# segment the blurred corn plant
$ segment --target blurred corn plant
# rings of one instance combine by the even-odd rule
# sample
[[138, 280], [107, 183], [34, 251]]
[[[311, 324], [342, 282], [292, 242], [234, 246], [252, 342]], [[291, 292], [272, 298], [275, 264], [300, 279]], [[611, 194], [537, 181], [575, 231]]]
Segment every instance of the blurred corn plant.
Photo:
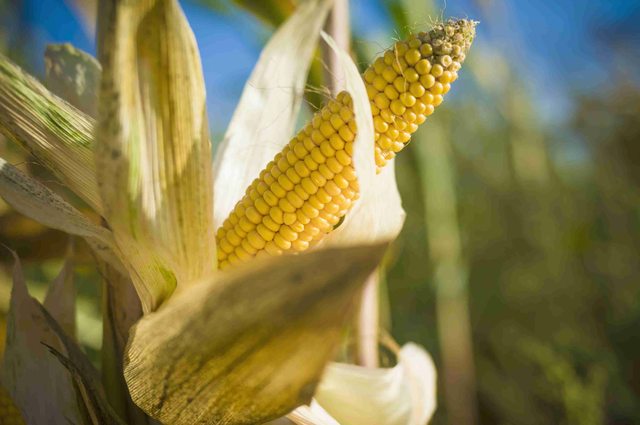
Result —
[[[467, 20], [447, 21], [396, 44], [375, 61], [362, 78], [348, 53], [338, 47], [329, 34], [322, 35], [332, 51], [332, 86], [344, 88], [288, 143], [302, 101], [308, 69], [332, 1], [311, 0], [300, 5], [268, 43], [250, 77], [212, 168], [203, 81], [196, 42], [177, 1], [170, 0], [98, 2], [98, 61], [70, 46], [51, 46], [47, 52], [48, 89], [3, 57], [0, 61], [0, 128], [5, 136], [27, 150], [77, 196], [63, 197], [3, 159], [0, 165], [0, 194], [16, 210], [48, 226], [85, 239], [93, 251], [103, 282], [102, 378], [76, 343], [74, 290], [68, 262], [50, 288], [43, 304], [30, 297], [16, 257], [2, 383], [28, 423], [150, 423], [152, 417], [165, 423], [261, 423], [288, 415], [286, 420], [306, 424], [426, 424], [435, 409], [435, 370], [428, 354], [414, 343], [395, 348], [396, 367], [378, 368], [330, 362], [342, 341], [365, 282], [374, 272], [386, 248], [399, 232], [405, 217], [395, 183], [393, 159], [448, 92], [473, 40], [475, 23]], [[2, 401], [6, 414], [16, 411], [11, 403]], [[339, 23], [334, 22], [329, 31], [337, 35]]]

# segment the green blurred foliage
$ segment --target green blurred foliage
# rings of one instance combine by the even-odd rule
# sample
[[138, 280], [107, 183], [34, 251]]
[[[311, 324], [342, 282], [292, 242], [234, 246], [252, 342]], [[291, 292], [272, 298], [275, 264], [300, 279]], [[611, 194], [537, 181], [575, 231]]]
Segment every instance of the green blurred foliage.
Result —
[[[640, 263], [640, 203], [638, 187], [640, 180], [640, 87], [623, 78], [613, 78], [604, 86], [574, 97], [575, 113], [568, 121], [547, 128], [540, 122], [525, 85], [499, 52], [473, 51], [452, 91], [465, 90], [464, 100], [456, 104], [445, 103], [420, 131], [428, 144], [430, 124], [446, 127], [453, 148], [459, 221], [467, 267], [472, 335], [480, 418], [482, 424], [640, 424]], [[400, 342], [419, 341], [435, 353], [440, 372], [442, 365], [436, 310], [437, 296], [425, 222], [425, 200], [419, 176], [420, 158], [414, 145], [397, 158], [397, 175], [408, 220], [394, 248], [395, 261], [389, 265], [388, 283], [393, 322], [392, 332]], [[389, 11], [399, 29], [407, 26], [410, 13], [405, 0], [387, 0]], [[574, 145], [588, 154], [578, 164], [558, 161], [553, 151]], [[450, 423], [443, 398], [447, 388], [439, 388], [440, 407], [433, 421], [437, 424]]]

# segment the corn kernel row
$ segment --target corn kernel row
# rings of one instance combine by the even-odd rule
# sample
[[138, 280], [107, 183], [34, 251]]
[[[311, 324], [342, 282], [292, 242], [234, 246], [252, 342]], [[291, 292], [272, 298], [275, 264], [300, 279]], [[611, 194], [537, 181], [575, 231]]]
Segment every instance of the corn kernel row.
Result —
[[[356, 131], [352, 101], [348, 93], [343, 92], [314, 115], [312, 119], [266, 167], [252, 183], [217, 233], [219, 267], [223, 269], [247, 261], [260, 254], [278, 255], [287, 252], [297, 252], [306, 250], [328, 233], [338, 224], [358, 197], [358, 184], [352, 163], [353, 147]], [[475, 23], [467, 20], [457, 20], [437, 25], [429, 32], [410, 36], [406, 41], [398, 42], [374, 62], [364, 73], [364, 79], [373, 114], [376, 164], [379, 169], [395, 156], [410, 140], [411, 136], [442, 101], [454, 81], [472, 41]]]
[[442, 101], [444, 96], [450, 89], [451, 83], [458, 78], [458, 73], [472, 40], [473, 21], [459, 20], [435, 26], [430, 32], [411, 35], [406, 41], [400, 41], [375, 60], [372, 66], [365, 71], [364, 78], [371, 106], [375, 130], [375, 158], [378, 168], [382, 167], [410, 142], [411, 136]]
[[312, 120], [267, 166], [248, 188], [243, 198], [217, 232], [219, 267], [224, 268], [247, 260], [261, 252], [278, 255], [286, 251], [302, 251], [307, 249], [335, 226], [346, 213], [358, 196], [358, 184], [352, 163], [353, 145], [356, 130], [352, 107], [352, 100], [348, 93], [342, 92], [317, 113]]

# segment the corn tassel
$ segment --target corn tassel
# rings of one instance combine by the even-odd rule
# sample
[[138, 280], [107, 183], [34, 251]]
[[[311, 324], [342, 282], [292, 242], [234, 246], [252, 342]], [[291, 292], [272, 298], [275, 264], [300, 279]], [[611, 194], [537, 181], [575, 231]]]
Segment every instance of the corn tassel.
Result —
[[6, 389], [0, 386], [0, 425], [24, 425], [25, 423], [23, 418], [20, 412], [16, 406], [13, 400], [10, 396]]
[[[358, 184], [352, 162], [353, 147], [356, 131], [350, 94], [343, 92], [316, 113], [314, 117], [266, 167], [252, 183], [217, 233], [219, 265], [221, 269], [246, 261], [262, 253], [275, 255], [306, 250], [328, 233], [338, 224], [358, 197]], [[372, 111], [375, 131], [375, 160], [379, 170], [410, 142], [411, 136], [442, 101], [454, 81], [473, 39], [475, 23], [464, 19], [439, 24], [426, 34], [422, 32], [396, 44], [375, 60], [363, 75]]]

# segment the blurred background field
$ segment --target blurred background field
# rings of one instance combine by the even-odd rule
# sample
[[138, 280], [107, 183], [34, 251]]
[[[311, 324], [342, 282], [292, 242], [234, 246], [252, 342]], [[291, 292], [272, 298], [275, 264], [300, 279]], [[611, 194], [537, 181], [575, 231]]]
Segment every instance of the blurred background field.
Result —
[[[368, 64], [378, 52], [412, 29], [421, 30], [440, 17], [461, 16], [480, 20], [476, 42], [451, 93], [398, 160], [396, 170], [407, 216], [404, 230], [385, 260], [385, 325], [398, 342], [416, 341], [432, 352], [439, 371], [439, 406], [433, 424], [640, 424], [640, 67], [640, 2], [632, 0], [564, 0], [531, 2], [512, 0], [350, 0], [354, 56], [361, 65]], [[219, 142], [262, 45], [273, 30], [293, 9], [295, 0], [193, 0], [181, 2], [198, 38], [206, 78], [211, 132]], [[95, 0], [0, 0], [0, 51], [38, 77], [44, 74], [43, 52], [47, 43], [69, 42], [92, 53]], [[0, 202], [0, 243], [18, 251], [35, 295], [41, 295], [60, 268], [68, 238], [28, 220]], [[101, 337], [99, 278], [85, 249], [77, 248], [78, 323], [80, 339], [97, 364]], [[8, 159], [52, 185], [58, 184], [24, 152], [0, 138], [0, 149]], [[9, 297], [11, 262], [7, 249], [0, 249], [0, 315], [4, 321]], [[312, 111], [323, 98], [322, 63], [317, 61], [311, 77], [307, 111]]]

